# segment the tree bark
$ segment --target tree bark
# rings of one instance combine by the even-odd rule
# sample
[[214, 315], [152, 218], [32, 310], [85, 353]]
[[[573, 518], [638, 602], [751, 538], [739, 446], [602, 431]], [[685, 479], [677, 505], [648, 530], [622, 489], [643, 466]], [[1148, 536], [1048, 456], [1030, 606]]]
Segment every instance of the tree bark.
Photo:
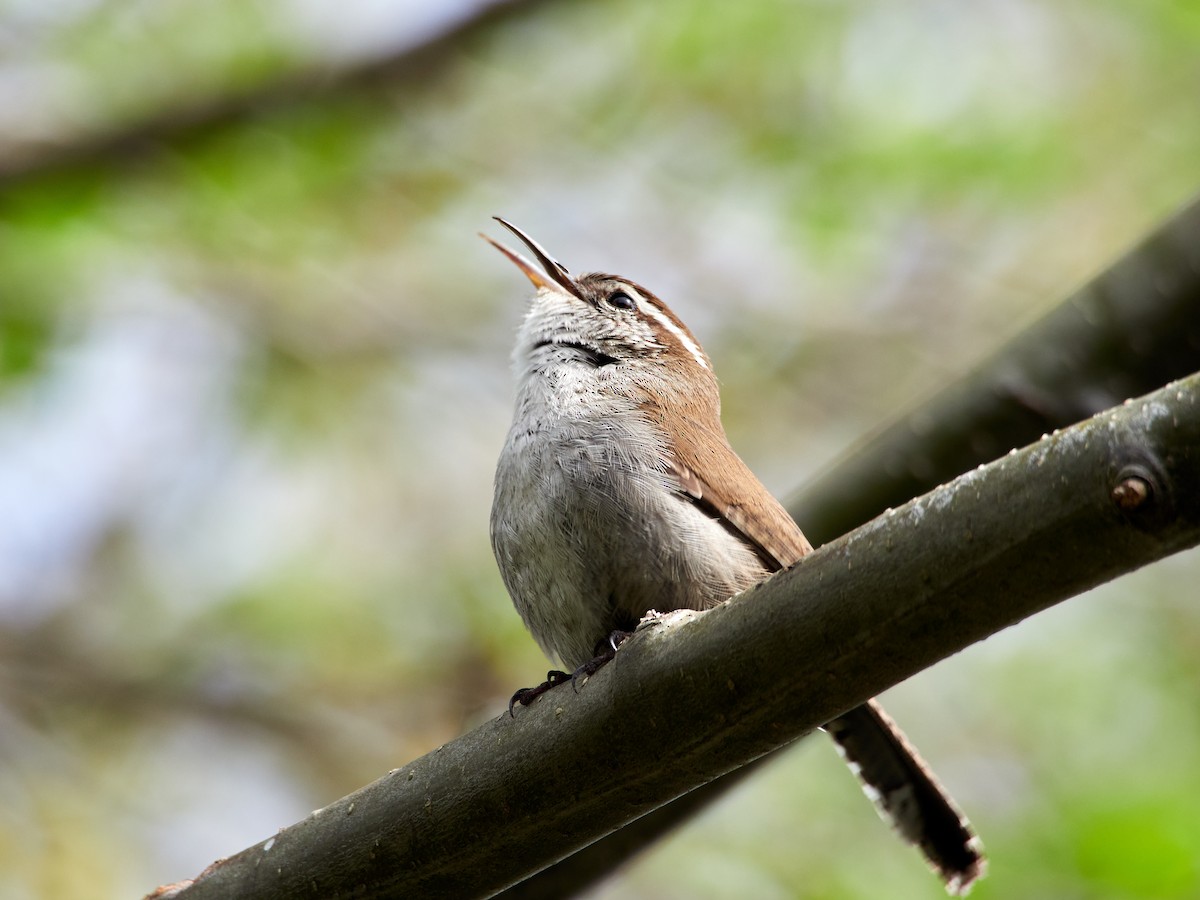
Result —
[[505, 714], [206, 871], [193, 883], [173, 894], [181, 898], [484, 896], [496, 893], [707, 782], [776, 750], [843, 712], [954, 652], [1061, 600], [1200, 541], [1200, 375], [1195, 375], [970, 472], [822, 547], [798, 564], [710, 612], [677, 614], [643, 630], [577, 692], [561, 685], [512, 718]]

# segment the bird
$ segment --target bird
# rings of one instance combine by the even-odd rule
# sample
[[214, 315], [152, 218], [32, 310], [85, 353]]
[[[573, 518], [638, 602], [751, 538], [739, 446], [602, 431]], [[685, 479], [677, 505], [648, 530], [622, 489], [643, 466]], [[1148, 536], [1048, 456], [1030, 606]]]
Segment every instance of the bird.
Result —
[[[684, 322], [655, 293], [630, 279], [600, 272], [574, 276], [515, 224], [496, 217], [532, 254], [537, 262], [482, 234], [532, 282], [536, 292], [519, 330], [513, 357], [517, 388], [513, 419], [496, 467], [489, 534], [502, 579], [527, 629], [545, 653], [566, 668], [550, 672], [545, 684], [514, 694], [514, 703], [527, 704], [559, 683], [598, 670], [647, 613], [711, 608], [800, 560], [813, 549], [799, 526], [730, 446], [720, 418], [719, 388], [710, 358]], [[908, 842], [917, 845], [950, 894], [964, 894], [987, 869], [982, 844], [946, 790], [881, 705], [874, 698], [823, 726], [881, 815]]]

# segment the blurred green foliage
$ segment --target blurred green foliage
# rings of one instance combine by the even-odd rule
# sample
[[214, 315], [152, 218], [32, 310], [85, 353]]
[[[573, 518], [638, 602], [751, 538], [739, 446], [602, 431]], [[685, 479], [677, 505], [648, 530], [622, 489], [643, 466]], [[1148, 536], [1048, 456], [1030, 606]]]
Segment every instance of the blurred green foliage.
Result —
[[[730, 438], [772, 489], [785, 494], [871, 429], [927, 396], [1125, 249], [1195, 190], [1200, 152], [1196, 5], [1171, 2], [831, 2], [526, 4], [390, 76], [342, 77], [373, 53], [399, 54], [430, 25], [414, 11], [374, 4], [240, 3], [15, 3], [0, 18], [0, 498], [0, 895], [18, 897], [132, 896], [200, 869], [501, 711], [510, 693], [546, 669], [503, 592], [486, 541], [491, 469], [510, 415], [507, 359], [525, 288], [475, 235], [499, 212], [526, 227], [572, 268], [618, 271], [654, 287], [695, 328], [720, 371]], [[888, 702], [973, 816], [993, 859], [977, 897], [1188, 897], [1200, 894], [1200, 823], [1196, 811], [1200, 618], [1193, 603], [1197, 561], [1187, 555], [1024, 623], [893, 691]], [[829, 748], [811, 741], [597, 892], [609, 897], [938, 897], [937, 883], [877, 821]], [[214, 110], [204, 125], [181, 124], [197, 108]], [[126, 132], [142, 139], [106, 144], [96, 136]], [[301, 74], [305, 90], [272, 88]]]

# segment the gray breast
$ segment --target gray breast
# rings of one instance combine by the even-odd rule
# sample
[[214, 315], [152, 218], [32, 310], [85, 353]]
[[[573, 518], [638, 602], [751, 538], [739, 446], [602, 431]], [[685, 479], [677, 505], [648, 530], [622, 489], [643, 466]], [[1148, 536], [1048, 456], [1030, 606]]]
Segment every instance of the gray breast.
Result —
[[531, 421], [527, 416], [512, 429], [497, 470], [491, 525], [492, 543], [504, 581], [523, 620], [543, 650], [571, 669], [591, 658], [596, 644], [615, 629], [630, 629], [648, 609], [706, 608], [761, 580], [766, 571], [752, 549], [683, 496], [661, 462], [663, 450], [643, 421], [627, 416], [614, 416]]

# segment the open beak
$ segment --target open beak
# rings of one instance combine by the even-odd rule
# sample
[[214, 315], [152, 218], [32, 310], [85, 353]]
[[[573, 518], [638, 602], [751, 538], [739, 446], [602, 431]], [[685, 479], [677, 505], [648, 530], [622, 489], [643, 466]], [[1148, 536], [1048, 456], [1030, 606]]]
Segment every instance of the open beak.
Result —
[[539, 244], [514, 225], [497, 215], [495, 219], [519, 238], [535, 256], [542, 267], [544, 273], [537, 270], [532, 262], [520, 254], [508, 248], [486, 235], [480, 235], [495, 247], [520, 269], [537, 289], [545, 288], [562, 289], [572, 295], [583, 299], [580, 289], [565, 267], [549, 256]]
[[533, 284], [536, 289], [549, 288], [556, 288], [557, 286], [536, 269], [530, 261], [520, 254], [512, 250], [485, 234], [480, 233], [480, 237], [491, 244], [519, 268]]

